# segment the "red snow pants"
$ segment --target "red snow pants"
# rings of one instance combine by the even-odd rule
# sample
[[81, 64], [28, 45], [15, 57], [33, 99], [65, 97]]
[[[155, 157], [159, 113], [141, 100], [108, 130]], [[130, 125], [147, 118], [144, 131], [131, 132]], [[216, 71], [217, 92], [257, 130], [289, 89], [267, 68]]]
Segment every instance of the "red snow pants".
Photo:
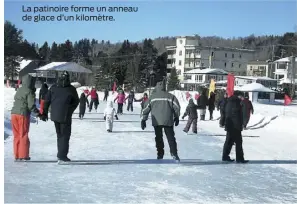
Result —
[[24, 159], [29, 157], [29, 153], [30, 143], [28, 135], [29, 131], [30, 121], [30, 116], [26, 116], [13, 114], [11, 116], [11, 120], [12, 128], [14, 139], [14, 153], [15, 159]]
[[43, 112], [45, 100], [40, 100], [40, 114], [43, 114]]

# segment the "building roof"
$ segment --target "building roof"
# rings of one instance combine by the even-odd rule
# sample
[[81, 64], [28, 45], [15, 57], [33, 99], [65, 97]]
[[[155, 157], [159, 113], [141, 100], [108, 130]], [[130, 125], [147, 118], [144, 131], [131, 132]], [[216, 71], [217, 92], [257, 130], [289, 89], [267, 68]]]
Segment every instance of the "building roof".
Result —
[[276, 81], [278, 80], [267, 77], [260, 77], [246, 76], [235, 76], [235, 78], [245, 79], [250, 80], [263, 80], [272, 81]]
[[[292, 79], [286, 78], [287, 79], [284, 78], [282, 79], [280, 79], [280, 84], [292, 84], [292, 81], [294, 84], [294, 81], [290, 80]], [[296, 83], [297, 85], [297, 79], [295, 79], [295, 85]]]
[[259, 83], [249, 83], [251, 84], [246, 84], [240, 87], [236, 87], [235, 89], [243, 92], [267, 92], [272, 93], [276, 92], [266, 87]]
[[[282, 58], [278, 60], [274, 61], [275, 62], [290, 62], [291, 61], [290, 57], [285, 57], [287, 58]], [[295, 62], [297, 62], [297, 56], [295, 59]]]
[[223, 74], [226, 75], [229, 73], [225, 71], [226, 70], [220, 69], [209, 68], [203, 69], [198, 69], [200, 68], [196, 69], [195, 69], [185, 72], [185, 74], [221, 74], [219, 75]]
[[20, 63], [19, 67], [19, 71], [21, 71], [23, 69], [33, 61], [34, 60], [29, 60], [23, 59], [18, 63]]
[[268, 65], [268, 62], [259, 60], [254, 61], [256, 60], [252, 61], [250, 61], [246, 64], [251, 65], [264, 65], [262, 64]]
[[53, 62], [34, 70], [39, 71], [65, 71], [79, 73], [92, 73], [92, 71], [76, 63], [72, 62]]

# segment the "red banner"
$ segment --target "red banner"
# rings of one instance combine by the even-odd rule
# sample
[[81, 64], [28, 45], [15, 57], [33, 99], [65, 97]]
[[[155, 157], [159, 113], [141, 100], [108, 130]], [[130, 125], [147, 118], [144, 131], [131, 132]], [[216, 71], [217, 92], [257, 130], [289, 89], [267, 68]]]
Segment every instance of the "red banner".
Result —
[[233, 74], [228, 74], [227, 81], [227, 88], [226, 93], [227, 91], [228, 97], [229, 97], [233, 95], [234, 91], [235, 78]]
[[288, 105], [292, 103], [292, 99], [286, 94], [285, 93], [284, 100], [284, 105]]

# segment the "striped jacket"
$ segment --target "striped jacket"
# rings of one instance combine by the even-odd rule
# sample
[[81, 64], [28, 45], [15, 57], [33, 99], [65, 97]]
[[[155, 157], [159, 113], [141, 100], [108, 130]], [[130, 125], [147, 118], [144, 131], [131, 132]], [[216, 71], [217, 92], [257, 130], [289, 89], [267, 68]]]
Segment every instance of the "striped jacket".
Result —
[[154, 126], [173, 126], [174, 124], [174, 118], [179, 118], [180, 116], [180, 105], [177, 99], [174, 95], [167, 92], [166, 91], [166, 85], [165, 81], [157, 83], [157, 84], [154, 90], [154, 93], [150, 96], [148, 101], [146, 102], [142, 111], [142, 120], [147, 120], [150, 112], [151, 112], [152, 124]]

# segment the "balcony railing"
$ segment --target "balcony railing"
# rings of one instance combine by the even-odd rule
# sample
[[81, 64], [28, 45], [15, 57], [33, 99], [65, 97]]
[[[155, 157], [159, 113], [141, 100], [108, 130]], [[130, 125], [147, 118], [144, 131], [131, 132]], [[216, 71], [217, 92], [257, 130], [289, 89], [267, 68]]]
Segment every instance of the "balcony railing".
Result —
[[197, 54], [196, 52], [196, 54], [192, 53], [190, 54], [186, 54], [186, 56], [184, 57], [189, 58], [201, 58], [201, 54]]

